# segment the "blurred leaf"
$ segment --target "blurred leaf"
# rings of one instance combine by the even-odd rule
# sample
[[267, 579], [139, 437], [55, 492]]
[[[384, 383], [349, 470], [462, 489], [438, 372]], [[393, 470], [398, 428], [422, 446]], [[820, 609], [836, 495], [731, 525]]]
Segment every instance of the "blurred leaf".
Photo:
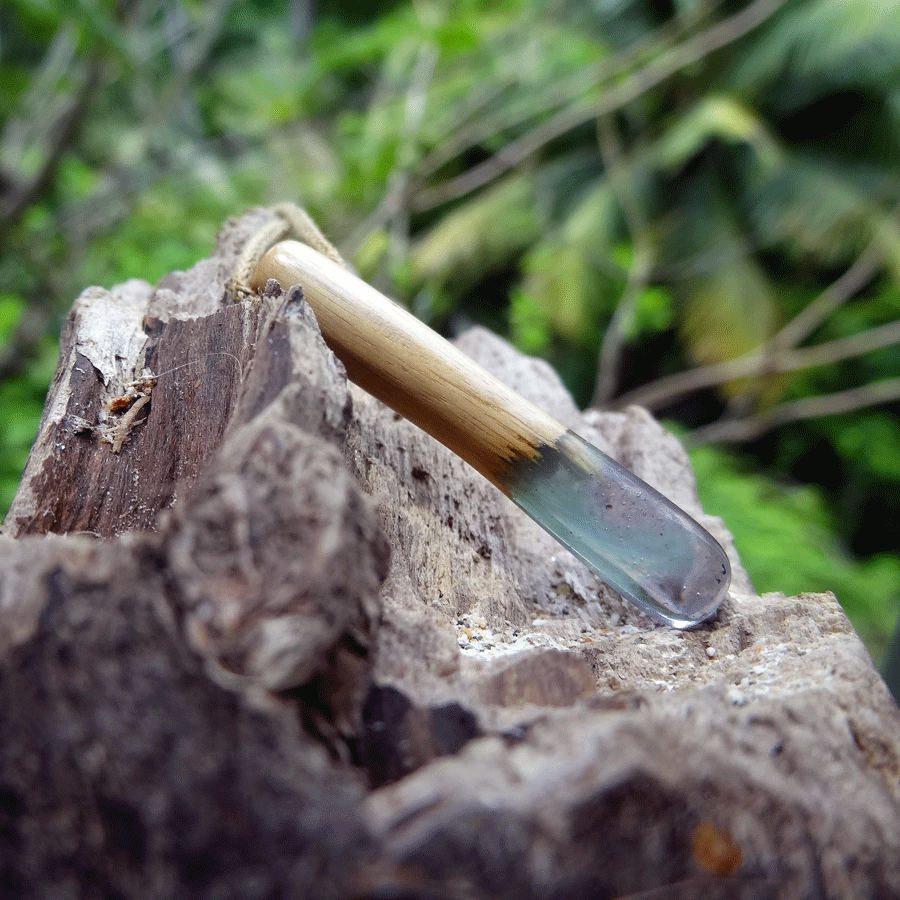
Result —
[[691, 450], [691, 460], [697, 476], [701, 501], [708, 512], [722, 516], [733, 534], [741, 560], [759, 592], [778, 591], [791, 595], [807, 591], [834, 591], [866, 641], [874, 657], [879, 659], [888, 641], [900, 602], [900, 554], [885, 554], [868, 561], [855, 560], [834, 536], [834, 525], [822, 494], [813, 486], [790, 486], [772, 481], [760, 474], [750, 472], [738, 457], [712, 446]]
[[536, 209], [533, 184], [524, 176], [514, 176], [463, 204], [447, 215], [417, 243], [411, 256], [412, 275], [417, 280], [443, 285], [453, 282], [458, 286], [474, 283], [480, 277], [508, 261], [535, 240], [540, 235], [540, 220]]
[[578, 247], [570, 244], [552, 244], [545, 242], [531, 252], [526, 263], [526, 273], [521, 288], [521, 294], [530, 298], [534, 307], [543, 311], [543, 322], [553, 332], [576, 343], [583, 342], [587, 333], [595, 331], [598, 301], [601, 295], [601, 282], [595, 270]]
[[0, 347], [6, 343], [15, 330], [27, 306], [21, 297], [6, 293], [0, 293]]
[[646, 287], [639, 294], [632, 319], [628, 324], [625, 331], [625, 338], [628, 343], [635, 343], [639, 338], [668, 331], [674, 326], [676, 317], [675, 305], [670, 291], [661, 287]]
[[520, 350], [527, 354], [544, 356], [549, 352], [551, 331], [550, 310], [544, 305], [536, 301], [535, 297], [520, 288], [515, 288], [511, 294], [510, 320], [512, 341]]
[[884, 259], [885, 263], [890, 269], [895, 283], [900, 283], [900, 226], [893, 214], [885, 214], [880, 211], [875, 211], [872, 215], [872, 229], [875, 233], [875, 239]]
[[674, 170], [683, 167], [712, 140], [717, 139], [727, 143], [744, 143], [752, 148], [762, 168], [767, 171], [781, 164], [782, 154], [763, 121], [751, 108], [735, 97], [722, 94], [712, 94], [701, 98], [689, 112], [680, 114], [672, 127], [666, 131], [655, 147], [653, 153], [656, 163], [664, 169]]
[[[694, 364], [701, 365], [720, 363], [745, 354], [765, 343], [774, 333], [777, 322], [777, 308], [773, 291], [759, 267], [749, 258], [743, 258], [699, 278], [690, 280], [678, 288], [682, 306], [680, 333]], [[721, 385], [720, 390], [727, 396], [735, 396], [744, 392], [749, 384], [748, 379], [736, 379]], [[783, 378], [777, 381], [767, 380], [778, 396]]]
[[97, 171], [82, 160], [75, 157], [69, 157], [62, 162], [59, 172], [59, 190], [67, 199], [72, 200], [90, 195], [96, 188], [98, 180]]
[[835, 446], [839, 454], [853, 467], [862, 469], [872, 475], [889, 479], [900, 483], [900, 425], [895, 418], [884, 413], [876, 411], [859, 414], [845, 420], [836, 434]]
[[556, 230], [535, 245], [522, 261], [523, 278], [514, 295], [511, 312], [514, 342], [530, 353], [549, 348], [551, 335], [557, 335], [577, 344], [596, 343], [598, 336], [598, 321], [602, 313], [610, 313], [621, 286], [603, 275], [600, 268], [612, 269], [609, 258], [619, 217], [616, 201], [608, 183], [603, 180], [586, 193]]
[[745, 92], [756, 94], [780, 82], [786, 89], [781, 92], [782, 104], [797, 106], [835, 88], [896, 77], [900, 74], [900, 45], [894, 38], [900, 27], [900, 6], [893, 0], [794, 0], [746, 41], [746, 52], [732, 57], [728, 83], [742, 87]]
[[597, 262], [607, 254], [615, 236], [620, 218], [617, 201], [608, 181], [600, 180], [587, 193], [568, 216], [561, 227], [562, 239], [580, 248], [593, 262]]
[[16, 491], [41, 418], [46, 391], [55, 370], [58, 349], [56, 341], [48, 338], [41, 345], [38, 356], [21, 377], [0, 383], [0, 420], [4, 424], [0, 431], [0, 509], [5, 511], [11, 503]]
[[354, 262], [362, 278], [368, 278], [380, 268], [387, 254], [390, 243], [390, 235], [383, 229], [379, 229], [370, 233], [367, 239], [354, 256]]
[[776, 244], [797, 255], [811, 255], [825, 265], [835, 265], [858, 256], [876, 233], [880, 232], [882, 245], [893, 259], [897, 259], [897, 227], [891, 227], [887, 212], [876, 207], [871, 198], [884, 187], [884, 175], [868, 167], [851, 165], [839, 160], [797, 152], [777, 171], [767, 174], [754, 172], [748, 179], [744, 211], [764, 245]]

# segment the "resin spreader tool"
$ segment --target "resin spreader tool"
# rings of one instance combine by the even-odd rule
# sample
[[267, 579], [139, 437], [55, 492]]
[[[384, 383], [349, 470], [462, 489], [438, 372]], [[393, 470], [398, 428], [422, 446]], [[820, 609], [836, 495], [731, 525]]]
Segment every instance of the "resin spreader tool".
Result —
[[286, 289], [298, 283], [316, 315], [325, 340], [345, 366], [350, 379], [446, 445], [488, 479], [597, 574], [607, 584], [659, 622], [682, 628], [693, 626], [715, 614], [730, 584], [730, 565], [724, 550], [704, 528], [654, 489], [496, 379], [410, 313], [319, 252], [297, 241], [284, 241], [269, 251], [256, 267], [250, 285], [259, 291], [271, 277]]

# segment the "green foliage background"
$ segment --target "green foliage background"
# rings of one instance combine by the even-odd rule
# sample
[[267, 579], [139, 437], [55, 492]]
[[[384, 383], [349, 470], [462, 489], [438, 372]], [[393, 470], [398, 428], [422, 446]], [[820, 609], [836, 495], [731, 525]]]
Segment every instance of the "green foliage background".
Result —
[[[0, 502], [12, 499], [40, 414], [62, 318], [81, 288], [138, 277], [152, 282], [209, 254], [219, 223], [248, 206], [300, 200], [366, 277], [447, 334], [481, 322], [556, 365], [580, 403], [608, 404], [652, 381], [701, 364], [720, 364], [765, 345], [771, 354], [851, 338], [900, 321], [900, 188], [896, 168], [900, 138], [900, 7], [892, 0], [764, 0], [706, 3], [697, 0], [578, 2], [400, 0], [370, 8], [344, 2], [140, 0], [125, 9], [106, 0], [12, 0], [0, 8]], [[725, 518], [759, 590], [835, 590], [876, 657], [884, 647], [900, 602], [900, 561], [893, 523], [900, 514], [900, 359], [897, 342], [811, 368], [728, 377], [655, 406], [696, 447], [692, 452], [705, 507]], [[852, 388], [865, 389], [857, 405], [838, 414], [771, 423], [798, 402]], [[853, 290], [801, 330], [797, 317], [819, 304], [847, 272], [861, 272]], [[734, 426], [743, 431], [737, 443], [725, 445]]]

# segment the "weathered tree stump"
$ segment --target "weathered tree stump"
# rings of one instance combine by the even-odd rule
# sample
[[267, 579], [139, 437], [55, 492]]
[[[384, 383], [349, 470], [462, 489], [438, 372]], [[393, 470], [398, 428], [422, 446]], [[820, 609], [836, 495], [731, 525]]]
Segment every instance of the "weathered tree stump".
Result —
[[346, 382], [298, 290], [227, 304], [224, 287], [244, 242], [272, 213], [262, 209], [227, 224], [214, 257], [153, 287], [140, 282], [83, 293], [68, 320], [41, 428], [0, 545], [0, 897], [402, 898], [771, 897], [900, 897], [900, 714], [833, 596], [755, 596], [721, 522], [702, 515], [684, 451], [645, 412], [580, 415], [553, 372], [479, 329], [458, 342], [485, 367], [631, 468], [702, 520], [731, 552], [735, 589], [715, 621], [689, 633], [652, 626], [446, 449]]

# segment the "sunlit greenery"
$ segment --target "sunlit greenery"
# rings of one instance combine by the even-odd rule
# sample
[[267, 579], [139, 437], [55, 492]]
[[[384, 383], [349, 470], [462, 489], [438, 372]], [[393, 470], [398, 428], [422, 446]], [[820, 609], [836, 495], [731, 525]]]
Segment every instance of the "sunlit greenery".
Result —
[[[13, 0], [0, 7], [0, 338], [7, 351], [0, 366], [0, 503], [9, 504], [36, 428], [61, 321], [81, 288], [135, 277], [153, 281], [208, 254], [221, 221], [253, 205], [299, 199], [365, 276], [448, 334], [474, 321], [486, 324], [556, 365], [579, 402], [605, 405], [664, 376], [767, 347], [771, 364], [742, 377], [721, 376], [699, 389], [653, 401], [655, 412], [678, 422], [687, 442], [739, 440], [739, 451], [697, 447], [694, 457], [706, 506], [726, 519], [758, 588], [789, 591], [834, 589], [877, 654], [900, 607], [900, 555], [890, 522], [900, 517], [900, 403], [897, 392], [869, 405], [867, 390], [900, 377], [898, 342], [807, 368], [777, 368], [795, 349], [861, 335], [900, 321], [900, 41], [900, 8], [894, 0], [702, 0], [579, 2], [404, 0], [371, 8], [347, 3], [143, 0], [130, 4]], [[856, 407], [807, 419], [792, 403], [862, 387]]]
[[874, 554], [864, 559], [854, 558], [838, 537], [836, 514], [819, 487], [782, 482], [748, 470], [746, 461], [714, 447], [704, 447], [691, 453], [704, 508], [725, 516], [743, 562], [758, 592], [780, 591], [790, 596], [806, 591], [833, 591], [877, 657], [883, 652], [896, 617], [896, 599], [900, 591], [900, 557], [895, 553]]

